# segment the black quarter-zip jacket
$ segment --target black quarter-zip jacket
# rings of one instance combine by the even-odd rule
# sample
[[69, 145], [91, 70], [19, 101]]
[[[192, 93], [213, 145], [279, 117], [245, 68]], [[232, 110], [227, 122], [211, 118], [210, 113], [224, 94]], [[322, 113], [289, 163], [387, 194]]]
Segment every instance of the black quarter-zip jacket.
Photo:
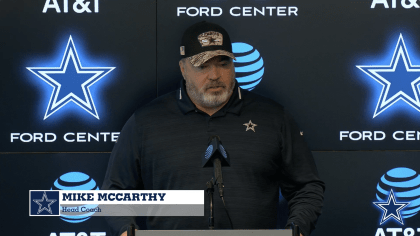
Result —
[[[111, 155], [102, 190], [205, 190], [207, 181], [213, 176], [213, 168], [202, 168], [201, 156], [207, 148], [209, 137], [218, 135], [230, 157], [230, 167], [223, 167], [224, 196], [234, 229], [272, 229], [276, 227], [277, 207], [279, 199], [279, 187], [289, 206], [288, 225], [292, 222], [300, 226], [302, 233], [306, 236], [314, 229], [323, 204], [324, 183], [319, 179], [314, 160], [295, 121], [285, 112], [283, 107], [272, 100], [248, 91], [240, 89], [236, 83], [231, 97], [226, 105], [211, 116], [197, 109], [186, 93], [185, 84], [182, 79], [180, 89], [160, 97], [135, 112], [123, 128]], [[148, 230], [208, 229], [208, 197], [205, 193], [205, 217], [148, 217], [147, 222]], [[215, 229], [230, 229], [230, 224], [216, 189], [214, 196]], [[106, 217], [114, 235], [119, 235], [126, 230], [127, 225], [135, 224], [135, 217]], [[244, 125], [250, 122], [256, 125], [253, 130]]]

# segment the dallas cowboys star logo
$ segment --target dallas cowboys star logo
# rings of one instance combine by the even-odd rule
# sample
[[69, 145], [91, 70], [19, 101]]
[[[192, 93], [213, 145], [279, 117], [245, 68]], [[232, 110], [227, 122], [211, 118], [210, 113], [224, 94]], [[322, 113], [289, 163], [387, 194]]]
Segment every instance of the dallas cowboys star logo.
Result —
[[411, 203], [407, 202], [396, 202], [396, 200], [392, 188], [391, 190], [388, 199], [386, 203], [382, 202], [376, 202], [372, 203], [374, 204], [382, 210], [383, 210], [383, 215], [380, 223], [381, 225], [386, 221], [391, 218], [393, 218], [397, 220], [400, 224], [404, 225], [403, 220], [401, 214], [401, 210]]
[[242, 125], [246, 126], [246, 131], [251, 130], [255, 132], [255, 126], [256, 128], [257, 124], [252, 123], [251, 119], [248, 123], [245, 123]]
[[40, 213], [45, 210], [51, 214], [53, 214], [52, 210], [51, 209], [51, 205], [58, 200], [51, 199], [53, 200], [48, 199], [46, 192], [44, 190], [44, 193], [42, 199], [33, 199], [34, 202], [39, 205], [39, 210], [38, 208], [37, 214], [41, 214]]
[[400, 34], [393, 56], [389, 65], [360, 65], [356, 67], [361, 70], [383, 86], [375, 111], [373, 118], [374, 118], [400, 100], [404, 101], [416, 110], [420, 112], [420, 103], [419, 98], [420, 90], [419, 86], [420, 82], [420, 65], [412, 65], [402, 34]]
[[27, 67], [27, 69], [54, 88], [50, 98], [46, 112], [44, 116], [44, 120], [59, 110], [71, 101], [83, 109], [96, 118], [99, 119], [99, 117], [89, 88], [98, 81], [114, 69], [116, 67], [83, 67], [79, 59], [72, 37], [70, 36], [67, 46], [64, 53], [60, 67]]

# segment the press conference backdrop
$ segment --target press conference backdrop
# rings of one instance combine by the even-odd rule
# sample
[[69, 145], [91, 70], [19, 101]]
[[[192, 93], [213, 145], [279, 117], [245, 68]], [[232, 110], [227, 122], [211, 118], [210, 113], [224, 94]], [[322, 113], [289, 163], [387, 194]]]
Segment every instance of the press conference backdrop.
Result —
[[[85, 181], [93, 190], [101, 186], [110, 153], [122, 127], [134, 110], [161, 95], [177, 89], [182, 78], [178, 68], [180, 40], [183, 32], [189, 25], [204, 20], [220, 24], [230, 33], [234, 53], [238, 60], [234, 62], [237, 80], [242, 88], [268, 97], [282, 104], [297, 121], [315, 157], [321, 177], [327, 184], [325, 208], [314, 235], [332, 235], [331, 229], [343, 235], [419, 235], [420, 184], [419, 180], [420, 104], [420, 1], [413, 0], [321, 1], [299, 0], [200, 0], [167, 1], [163, 0], [1, 0], [0, 5], [0, 66], [1, 70], [0, 89], [0, 169], [2, 194], [0, 198], [5, 205], [5, 212], [1, 216], [3, 232], [11, 234], [20, 229], [19, 235], [61, 235], [68, 231], [80, 236], [110, 234], [104, 220], [83, 215], [75, 217], [28, 217], [27, 190], [72, 187], [83, 188]], [[279, 228], [285, 221], [283, 210], [279, 215]], [[285, 209], [284, 199], [279, 199], [280, 209]]]

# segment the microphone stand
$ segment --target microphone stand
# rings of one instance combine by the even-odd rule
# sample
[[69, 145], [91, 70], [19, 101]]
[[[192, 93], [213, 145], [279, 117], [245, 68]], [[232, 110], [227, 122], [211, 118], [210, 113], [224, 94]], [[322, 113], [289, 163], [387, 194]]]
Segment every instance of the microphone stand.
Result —
[[206, 183], [207, 188], [206, 191], [209, 197], [209, 207], [210, 211], [209, 218], [209, 228], [210, 230], [214, 230], [214, 225], [213, 208], [213, 198], [214, 188], [214, 184], [213, 177], [211, 180]]

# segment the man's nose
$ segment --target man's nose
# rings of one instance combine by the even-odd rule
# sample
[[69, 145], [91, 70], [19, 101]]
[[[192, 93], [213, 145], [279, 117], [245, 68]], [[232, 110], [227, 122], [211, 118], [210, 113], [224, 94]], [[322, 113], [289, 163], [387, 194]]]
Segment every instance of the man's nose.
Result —
[[211, 65], [209, 69], [208, 79], [209, 78], [211, 80], [218, 80], [220, 78], [221, 74], [221, 69], [214, 65]]

